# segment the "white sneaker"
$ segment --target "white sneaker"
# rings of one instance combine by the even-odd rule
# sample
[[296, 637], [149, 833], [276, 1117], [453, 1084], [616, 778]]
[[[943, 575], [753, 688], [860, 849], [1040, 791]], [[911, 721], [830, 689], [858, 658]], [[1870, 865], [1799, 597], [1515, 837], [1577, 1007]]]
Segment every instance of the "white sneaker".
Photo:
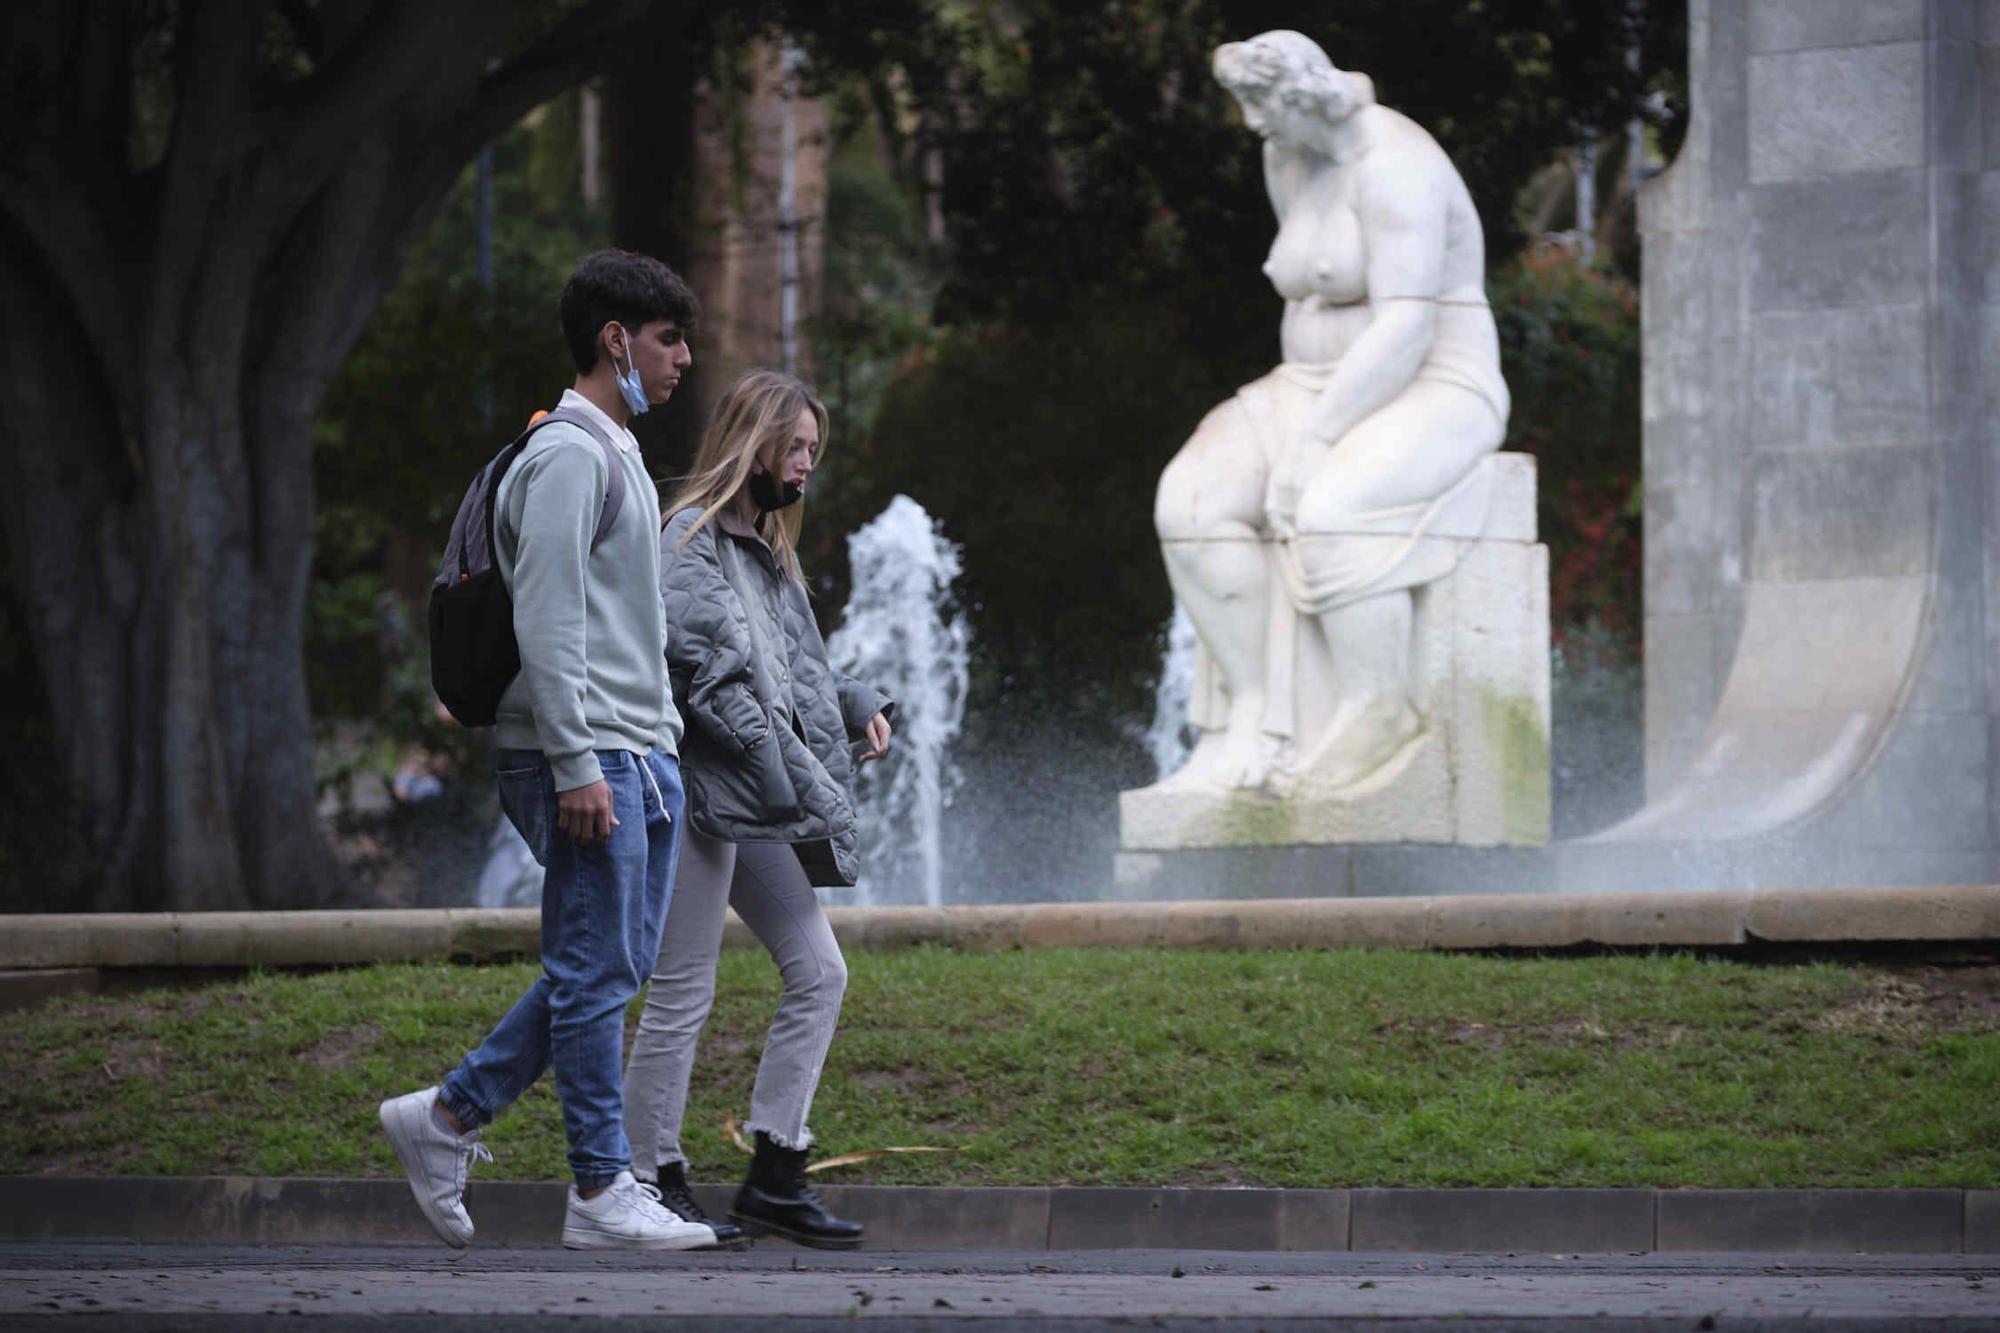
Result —
[[658, 1201], [658, 1194], [637, 1182], [630, 1171], [621, 1171], [609, 1187], [592, 1199], [585, 1199], [571, 1185], [562, 1239], [565, 1249], [687, 1250], [715, 1245], [714, 1231], [707, 1225], [682, 1220]]
[[432, 1114], [440, 1089], [432, 1087], [381, 1102], [378, 1115], [423, 1214], [444, 1241], [455, 1248], [465, 1248], [473, 1238], [474, 1226], [462, 1203], [472, 1160], [493, 1161], [477, 1129], [456, 1136], [440, 1126]]

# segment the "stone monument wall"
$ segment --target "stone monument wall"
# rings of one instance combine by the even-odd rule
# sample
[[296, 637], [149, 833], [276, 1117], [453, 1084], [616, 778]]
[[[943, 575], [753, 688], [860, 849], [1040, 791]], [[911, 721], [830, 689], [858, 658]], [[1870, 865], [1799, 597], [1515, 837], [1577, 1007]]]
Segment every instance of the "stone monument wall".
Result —
[[1729, 879], [1785, 875], [1802, 883], [1989, 882], [1996, 876], [1996, 757], [2000, 752], [2000, 79], [2000, 0], [1691, 0], [1693, 117], [1681, 158], [1643, 197], [1648, 808], [1600, 843], [1736, 843], [1743, 869]]

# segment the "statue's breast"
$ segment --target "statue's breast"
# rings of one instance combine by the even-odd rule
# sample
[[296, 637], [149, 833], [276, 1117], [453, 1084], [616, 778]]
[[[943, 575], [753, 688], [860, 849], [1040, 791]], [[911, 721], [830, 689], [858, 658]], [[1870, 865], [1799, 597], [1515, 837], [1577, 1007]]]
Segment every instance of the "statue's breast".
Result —
[[1314, 203], [1308, 199], [1295, 200], [1280, 227], [1263, 268], [1278, 292], [1288, 300], [1318, 299], [1330, 305], [1354, 304], [1367, 299], [1366, 244], [1358, 217], [1352, 207], [1343, 202]]

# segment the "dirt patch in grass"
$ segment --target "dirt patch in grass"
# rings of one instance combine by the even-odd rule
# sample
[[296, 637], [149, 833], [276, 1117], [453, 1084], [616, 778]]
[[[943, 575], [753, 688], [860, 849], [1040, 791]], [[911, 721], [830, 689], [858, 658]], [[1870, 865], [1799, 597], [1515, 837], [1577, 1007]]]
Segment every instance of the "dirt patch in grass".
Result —
[[122, 1164], [133, 1161], [142, 1154], [137, 1144], [122, 1141], [105, 1148], [64, 1150], [36, 1158], [31, 1174], [43, 1176], [113, 1175], [120, 1174]]
[[[127, 1077], [157, 1078], [168, 1072], [174, 1060], [161, 1039], [162, 1026], [198, 1016], [217, 1007], [241, 1012], [246, 1022], [256, 1021], [249, 996], [227, 993], [195, 992], [165, 994], [138, 1000], [119, 1000], [114, 1021], [90, 1032], [84, 1045], [104, 1052], [93, 1074], [109, 1089]], [[31, 1083], [65, 1082], [64, 1068], [77, 1054], [73, 1045], [57, 1045], [30, 1052], [22, 1073]]]
[[[1886, 1035], [1909, 1039], [2000, 1032], [2000, 965], [1956, 966], [1922, 965], [1880, 970], [1865, 976], [1863, 994], [1835, 1008], [1809, 1014], [1777, 1010], [1761, 1016], [1763, 1025], [1777, 1033], [1819, 1032]], [[1604, 1021], [1586, 1014], [1532, 1024], [1493, 1023], [1451, 1016], [1396, 1020], [1375, 1026], [1374, 1034], [1418, 1043], [1439, 1042], [1494, 1051], [1524, 1045], [1573, 1046], [1607, 1042], [1624, 1051], [1676, 1046], [1691, 1029], [1678, 1023]]]
[[1427, 1021], [1408, 1021], [1378, 1025], [1373, 1031], [1379, 1036], [1407, 1038], [1421, 1044], [1426, 1038], [1493, 1051], [1520, 1046], [1571, 1046], [1609, 1043], [1622, 1051], [1676, 1046], [1689, 1030], [1682, 1024], [1604, 1022], [1590, 1016], [1576, 1016], [1543, 1023], [1514, 1025], [1445, 1017]]
[[122, 1038], [113, 1043], [109, 1058], [103, 1062], [103, 1071], [107, 1085], [115, 1085], [124, 1078], [158, 1078], [167, 1071], [171, 1059], [161, 1043], [147, 1037]]
[[326, 1070], [342, 1068], [358, 1055], [373, 1047], [381, 1036], [381, 1029], [371, 1023], [350, 1028], [331, 1030], [312, 1045], [298, 1052], [295, 1058], [302, 1063], [317, 1069]]
[[1227, 1163], [1204, 1163], [1175, 1170], [1161, 1183], [1168, 1186], [1206, 1187], [1255, 1188], [1255, 1183], [1247, 1180], [1239, 1170]]
[[[1438, 1025], [1444, 1029], [1444, 1034], [1453, 1042], [1496, 1050], [1504, 1046], [1509, 1039], [1509, 1031], [1504, 1027], [1486, 1023], [1460, 1020], [1446, 1020]], [[1393, 1030], [1388, 1024], [1377, 1028], [1377, 1032], [1386, 1035]]]
[[1947, 967], [1928, 966], [1894, 970], [1870, 977], [1864, 995], [1817, 1017], [1810, 1026], [1819, 1031], [1876, 1034], [1901, 1037], [1924, 1037], [2000, 1031], [2000, 967]]
[[854, 1085], [866, 1091], [877, 1092], [890, 1090], [904, 1091], [922, 1080], [922, 1073], [907, 1067], [894, 1070], [865, 1070], [853, 1075], [851, 1080]]
[[763, 1032], [759, 1030], [755, 1039], [725, 1031], [705, 1030], [700, 1041], [698, 1058], [705, 1060], [734, 1061], [761, 1057]]
[[903, 1065], [893, 1068], [877, 1068], [861, 1070], [849, 1076], [850, 1083], [873, 1092], [890, 1091], [904, 1093], [920, 1093], [929, 1097], [955, 1100], [972, 1098], [974, 1091], [971, 1081], [957, 1071], [912, 1065]]

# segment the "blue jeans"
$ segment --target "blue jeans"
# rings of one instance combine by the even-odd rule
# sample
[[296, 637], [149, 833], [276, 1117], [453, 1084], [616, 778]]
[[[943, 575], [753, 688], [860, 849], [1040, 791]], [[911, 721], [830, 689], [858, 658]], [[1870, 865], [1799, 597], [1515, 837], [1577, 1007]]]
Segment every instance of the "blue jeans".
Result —
[[600, 750], [598, 757], [618, 822], [605, 843], [586, 848], [556, 828], [557, 803], [550, 766], [541, 752], [505, 750], [496, 757], [502, 805], [546, 869], [542, 895], [541, 950], [543, 972], [488, 1036], [444, 1081], [440, 1096], [445, 1108], [466, 1125], [486, 1125], [552, 1065], [570, 1147], [569, 1162], [579, 1190], [607, 1185], [632, 1162], [623, 1122], [622, 1045], [624, 1016], [657, 959], [674, 878], [684, 797], [678, 763], [672, 756]]

